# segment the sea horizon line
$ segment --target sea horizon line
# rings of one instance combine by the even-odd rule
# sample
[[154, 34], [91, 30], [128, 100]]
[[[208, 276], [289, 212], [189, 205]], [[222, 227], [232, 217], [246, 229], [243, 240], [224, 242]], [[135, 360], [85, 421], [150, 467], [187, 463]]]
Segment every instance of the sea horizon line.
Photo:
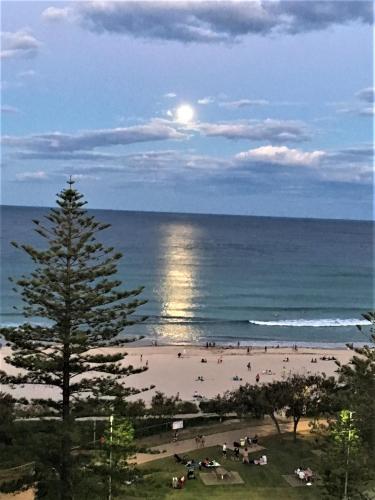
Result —
[[[184, 211], [180, 212], [161, 210], [142, 210], [132, 209], [110, 208], [105, 208], [91, 207], [86, 210], [91, 211], [120, 212], [143, 214], [152, 214], [179, 215], [221, 217], [232, 217], [255, 218], [290, 220], [330, 221], [335, 222], [362, 222], [375, 223], [375, 217], [371, 219], [367, 219], [353, 218], [349, 219], [329, 217], [310, 217], [312, 216], [305, 217], [287, 216], [269, 215], [247, 214], [225, 213], [195, 212]], [[20, 208], [24, 209], [28, 208], [35, 209], [50, 209], [55, 208], [54, 206], [44, 205], [19, 205], [1, 204], [0, 202], [0, 209], [5, 208]]]

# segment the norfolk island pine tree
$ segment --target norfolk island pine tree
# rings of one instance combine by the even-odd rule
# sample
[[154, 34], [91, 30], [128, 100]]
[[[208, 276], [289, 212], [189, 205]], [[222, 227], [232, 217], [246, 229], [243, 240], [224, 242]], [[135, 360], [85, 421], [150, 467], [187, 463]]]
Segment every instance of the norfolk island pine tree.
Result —
[[[97, 240], [96, 236], [111, 225], [99, 222], [85, 210], [86, 201], [74, 187], [74, 181], [70, 179], [67, 187], [57, 195], [57, 207], [50, 210], [43, 223], [34, 219], [35, 230], [44, 240], [47, 245], [45, 249], [37, 249], [30, 245], [11, 242], [15, 247], [22, 250], [31, 257], [35, 265], [33, 272], [14, 281], [15, 285], [14, 291], [21, 293], [23, 303], [22, 312], [25, 318], [41, 318], [49, 321], [45, 325], [27, 321], [20, 326], [1, 328], [0, 333], [11, 346], [12, 354], [6, 358], [7, 362], [17, 368], [25, 370], [24, 374], [12, 376], [0, 371], [0, 383], [5, 384], [47, 384], [59, 389], [61, 400], [42, 399], [38, 401], [61, 417], [60, 484], [60, 498], [66, 500], [73, 499], [71, 437], [74, 420], [74, 402], [92, 395], [98, 398], [123, 397], [140, 391], [122, 385], [124, 377], [144, 371], [146, 367], [137, 368], [121, 364], [127, 353], [111, 353], [99, 354], [91, 349], [103, 347], [119, 346], [131, 340], [119, 336], [126, 327], [144, 321], [144, 317], [135, 319], [131, 316], [145, 301], [138, 298], [144, 287], [128, 291], [119, 290], [121, 282], [113, 276], [117, 273], [117, 264], [122, 255], [111, 247], [106, 247]], [[84, 377], [91, 372], [95, 372], [92, 377]]]

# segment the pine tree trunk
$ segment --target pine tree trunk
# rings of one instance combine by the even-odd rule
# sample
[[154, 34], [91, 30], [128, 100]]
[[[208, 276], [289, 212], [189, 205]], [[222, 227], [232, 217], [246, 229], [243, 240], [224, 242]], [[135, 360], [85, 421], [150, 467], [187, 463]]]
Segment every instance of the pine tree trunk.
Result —
[[68, 217], [68, 229], [67, 250], [68, 250], [66, 262], [66, 279], [65, 288], [66, 292], [65, 305], [65, 322], [63, 336], [64, 340], [63, 349], [63, 375], [62, 414], [63, 424], [61, 457], [62, 461], [61, 484], [61, 500], [73, 500], [72, 463], [71, 450], [72, 446], [71, 435], [70, 395], [70, 358], [71, 354], [70, 350], [71, 334], [71, 260], [72, 228], [72, 222], [71, 217]]
[[[72, 447], [71, 436], [70, 395], [70, 369], [69, 365], [70, 357], [70, 347], [68, 342], [64, 344], [63, 359], [63, 370], [62, 419], [62, 431], [61, 454], [61, 479], [60, 494], [62, 500], [72, 500], [73, 498], [72, 469], [71, 458], [71, 449]], [[69, 339], [69, 334], [67, 336]]]

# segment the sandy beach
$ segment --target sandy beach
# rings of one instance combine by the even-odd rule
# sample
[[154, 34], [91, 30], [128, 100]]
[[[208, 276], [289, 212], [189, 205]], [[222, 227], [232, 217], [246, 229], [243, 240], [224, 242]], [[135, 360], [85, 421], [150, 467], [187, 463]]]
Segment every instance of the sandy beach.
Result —
[[[301, 348], [295, 351], [291, 348], [268, 348], [266, 353], [263, 349], [253, 349], [248, 354], [246, 348], [208, 348], [196, 346], [128, 346], [124, 348], [108, 348], [112, 352], [120, 351], [129, 353], [123, 364], [139, 367], [148, 365], [148, 370], [140, 374], [133, 375], [125, 379], [125, 384], [137, 388], [141, 388], [155, 385], [154, 389], [129, 397], [131, 401], [142, 397], [148, 403], [157, 390], [170, 396], [178, 394], [182, 400], [194, 401], [195, 390], [201, 396], [208, 398], [236, 388], [245, 383], [256, 384], [256, 374], [260, 376], [259, 384], [282, 379], [293, 373], [306, 374], [324, 373], [334, 376], [337, 367], [334, 361], [322, 360], [321, 357], [334, 357], [342, 363], [347, 363], [353, 355], [352, 351], [345, 349], [321, 349]], [[11, 388], [3, 387], [4, 391], [29, 398], [40, 397], [55, 397], [59, 394], [54, 387], [37, 385]], [[13, 374], [18, 373], [15, 368], [5, 363], [3, 358], [10, 353], [10, 349], [4, 346], [0, 351], [1, 369]], [[317, 358], [317, 363], [311, 363], [311, 358]], [[203, 382], [197, 379], [202, 376]], [[236, 376], [240, 380], [232, 380]], [[208, 361], [202, 363], [202, 358]]]

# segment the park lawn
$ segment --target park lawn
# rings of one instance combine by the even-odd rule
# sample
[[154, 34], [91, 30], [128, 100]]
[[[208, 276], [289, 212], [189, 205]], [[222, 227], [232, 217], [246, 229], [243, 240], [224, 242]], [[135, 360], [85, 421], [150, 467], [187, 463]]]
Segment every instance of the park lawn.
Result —
[[[186, 473], [186, 468], [182, 465], [176, 464], [173, 457], [156, 460], [141, 467], [145, 477], [141, 484], [128, 489], [127, 498], [162, 499], [171, 500], [182, 499], [186, 500], [209, 499], [227, 499], [231, 500], [249, 498], [253, 500], [292, 500], [296, 499], [311, 500], [321, 499], [322, 493], [318, 486], [293, 488], [282, 478], [283, 474], [291, 474], [299, 466], [309, 466], [316, 471], [318, 458], [310, 452], [314, 444], [310, 437], [299, 437], [297, 443], [293, 443], [291, 435], [265, 437], [260, 444], [266, 447], [265, 453], [268, 458], [268, 466], [243, 465], [230, 459], [222, 460], [221, 449], [217, 447], [195, 450], [188, 454], [189, 458], [200, 459], [207, 457], [219, 461], [226, 469], [238, 471], [245, 484], [239, 485], [223, 485], [205, 486], [200, 479], [187, 481], [186, 487], [182, 490], [173, 490], [170, 485], [172, 476], [180, 476]], [[249, 458], [259, 458], [263, 451], [251, 454]]]

